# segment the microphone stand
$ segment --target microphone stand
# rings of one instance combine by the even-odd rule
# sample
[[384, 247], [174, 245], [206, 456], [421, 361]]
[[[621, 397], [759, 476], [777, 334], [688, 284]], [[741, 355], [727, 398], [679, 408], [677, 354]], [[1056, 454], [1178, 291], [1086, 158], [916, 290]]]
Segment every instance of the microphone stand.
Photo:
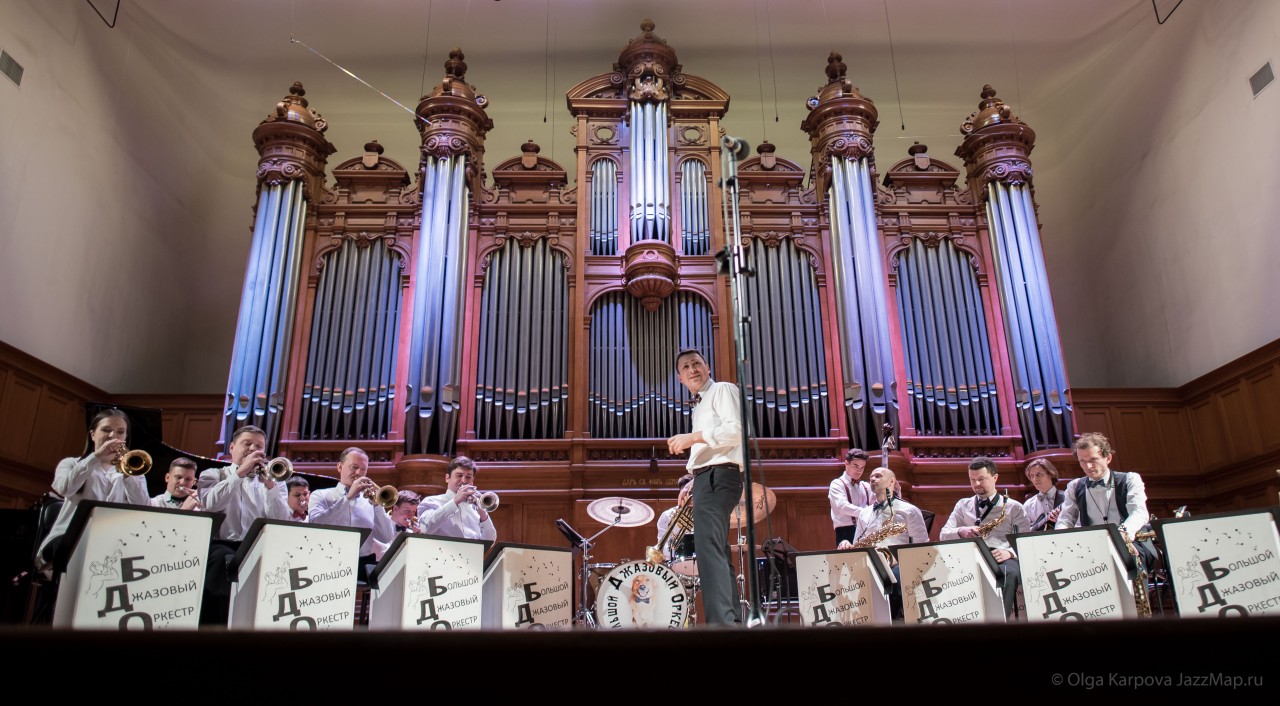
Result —
[[729, 274], [736, 353], [736, 365], [742, 423], [743, 472], [745, 477], [744, 496], [746, 519], [746, 548], [748, 556], [746, 626], [750, 628], [764, 624], [759, 595], [755, 533], [754, 500], [750, 448], [750, 421], [745, 383], [745, 369], [746, 343], [750, 321], [742, 306], [743, 278], [753, 274], [745, 266], [741, 243], [737, 175], [738, 163], [749, 155], [749, 145], [744, 139], [725, 136], [722, 140], [722, 208], [726, 239], [724, 247], [716, 256], [720, 273]]

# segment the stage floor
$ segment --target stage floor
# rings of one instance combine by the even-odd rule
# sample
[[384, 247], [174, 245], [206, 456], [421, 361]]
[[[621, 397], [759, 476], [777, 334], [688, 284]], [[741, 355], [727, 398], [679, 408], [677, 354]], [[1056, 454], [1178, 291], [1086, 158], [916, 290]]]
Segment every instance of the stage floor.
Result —
[[[446, 693], [448, 683], [460, 683], [462, 692], [484, 698], [524, 695], [542, 700], [616, 698], [664, 703], [690, 695], [763, 701], [767, 696], [867, 698], [854, 685], [884, 684], [873, 693], [912, 697], [982, 693], [986, 684], [1005, 694], [1036, 694], [1036, 701], [1055, 703], [1107, 692], [1147, 695], [1153, 689], [1189, 695], [1198, 700], [1227, 694], [1251, 699], [1280, 692], [1275, 653], [1280, 618], [1153, 619], [1148, 620], [975, 626], [900, 626], [831, 629], [767, 626], [750, 630], [701, 628], [687, 631], [527, 631], [377, 632], [365, 630], [304, 633], [203, 630], [196, 632], [74, 632], [44, 628], [7, 628], [0, 631], [5, 666], [12, 679], [55, 687], [64, 678], [143, 686], [148, 693], [191, 694], [180, 685], [212, 686], [211, 672], [221, 672], [238, 684], [301, 690], [298, 697], [313, 703], [316, 678], [335, 685], [334, 698], [349, 687], [381, 693], [386, 687], [409, 686], [411, 694]], [[178, 690], [154, 689], [166, 683]]]

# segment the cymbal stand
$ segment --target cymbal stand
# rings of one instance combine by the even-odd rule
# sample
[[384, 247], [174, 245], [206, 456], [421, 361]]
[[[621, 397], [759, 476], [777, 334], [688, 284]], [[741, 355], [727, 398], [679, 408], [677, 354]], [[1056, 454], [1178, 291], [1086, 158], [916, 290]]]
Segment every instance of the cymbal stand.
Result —
[[588, 581], [591, 569], [596, 567], [588, 562], [591, 558], [590, 551], [595, 545], [594, 540], [604, 533], [618, 524], [622, 519], [620, 514], [614, 521], [589, 538], [584, 538], [580, 546], [581, 564], [579, 579], [580, 587], [579, 605], [574, 617], [574, 625], [587, 625], [595, 629], [596, 625], [594, 617], [588, 607]]

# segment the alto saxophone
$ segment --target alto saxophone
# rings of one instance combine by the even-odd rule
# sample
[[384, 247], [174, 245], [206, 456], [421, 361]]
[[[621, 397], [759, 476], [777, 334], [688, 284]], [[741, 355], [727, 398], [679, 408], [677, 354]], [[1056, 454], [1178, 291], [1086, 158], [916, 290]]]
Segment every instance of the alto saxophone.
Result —
[[1132, 585], [1135, 596], [1135, 607], [1139, 617], [1151, 617], [1152, 612], [1147, 591], [1147, 574], [1144, 560], [1138, 552], [1126, 529], [1121, 527], [1120, 532], [1129, 554], [1134, 558], [1137, 569]]
[[978, 536], [985, 541], [990, 534], [1000, 525], [1006, 515], [1008, 499], [1008, 492], [1006, 489], [1001, 506], [1001, 512], [998, 517], [987, 521], [981, 524], [977, 529]]
[[885, 516], [885, 523], [876, 531], [865, 535], [853, 544], [854, 549], [876, 547], [884, 557], [887, 564], [892, 565], [894, 560], [892, 554], [887, 548], [875, 546], [881, 542], [891, 537], [905, 533], [907, 529], [905, 522], [894, 522], [894, 513], [892, 507], [893, 496], [891, 494], [886, 501]]

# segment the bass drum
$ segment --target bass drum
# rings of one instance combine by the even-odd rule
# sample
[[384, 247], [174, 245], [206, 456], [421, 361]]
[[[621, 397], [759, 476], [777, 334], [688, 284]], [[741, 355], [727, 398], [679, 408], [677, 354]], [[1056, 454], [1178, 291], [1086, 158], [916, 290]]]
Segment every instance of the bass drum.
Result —
[[679, 576], [667, 566], [646, 561], [634, 561], [618, 565], [608, 574], [600, 585], [595, 604], [597, 627], [613, 629], [655, 629], [684, 627], [689, 611], [689, 597]]

